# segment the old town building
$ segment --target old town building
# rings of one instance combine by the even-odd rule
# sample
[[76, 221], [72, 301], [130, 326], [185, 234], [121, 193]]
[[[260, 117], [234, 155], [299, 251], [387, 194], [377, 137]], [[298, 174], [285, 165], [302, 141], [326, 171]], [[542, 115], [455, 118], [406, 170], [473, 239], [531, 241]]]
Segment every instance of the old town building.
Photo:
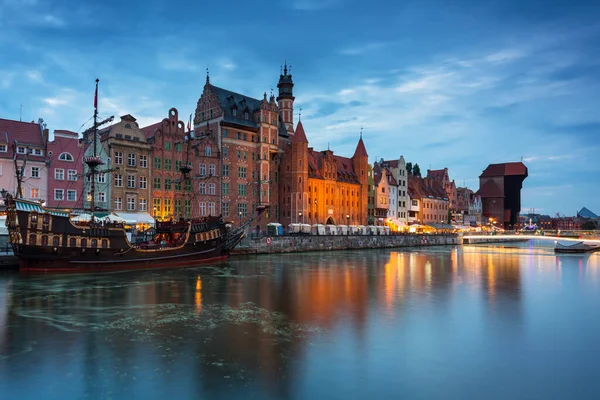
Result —
[[[194, 164], [195, 174], [211, 176], [206, 182], [198, 180], [194, 189], [201, 193], [206, 186], [207, 193], [198, 195], [201, 216], [210, 213], [209, 207], [201, 207], [215, 201], [215, 212], [236, 223], [242, 223], [254, 215], [257, 206], [268, 206], [268, 211], [253, 223], [252, 230], [264, 230], [268, 222], [280, 222], [285, 225], [298, 222], [313, 223], [356, 223], [365, 224], [367, 219], [367, 155], [361, 138], [354, 156], [350, 158], [336, 156], [330, 150], [320, 152], [310, 149], [301, 122], [294, 130], [294, 100], [292, 75], [285, 66], [279, 78], [277, 96], [264, 94], [261, 100], [214, 86], [208, 76], [196, 108], [194, 123], [195, 136], [201, 138], [198, 142], [198, 152]], [[215, 195], [207, 186], [214, 182]], [[213, 175], [211, 165], [215, 166]]]
[[388, 168], [383, 168], [376, 162], [373, 167], [375, 192], [375, 198], [374, 223], [377, 225], [384, 225], [389, 216], [390, 204], [391, 200], [390, 195], [391, 189], [396, 187], [397, 184]]
[[[176, 219], [183, 217], [188, 218], [192, 216], [192, 203], [194, 196], [192, 189], [195, 176], [193, 172], [193, 161], [196, 160], [195, 151], [192, 147], [193, 141], [187, 142], [185, 126], [179, 119], [178, 111], [174, 107], [168, 111], [170, 116], [157, 123], [141, 129], [151, 146], [151, 153], [148, 160], [151, 173], [151, 179], [149, 183], [152, 195], [152, 199], [150, 203], [152, 215], [155, 219], [161, 220]], [[183, 179], [181, 168], [184, 164], [192, 167], [189, 175], [189, 180]], [[213, 199], [212, 208], [212, 214], [215, 215], [215, 204]], [[213, 185], [211, 189], [213, 195], [217, 192]], [[215, 169], [214, 164], [211, 170]]]
[[147, 141], [146, 137], [133, 116], [128, 114], [121, 117], [120, 121], [103, 130], [101, 134], [101, 143], [110, 161], [107, 165], [109, 172], [97, 174], [97, 183], [109, 183], [110, 198], [97, 197], [98, 201], [110, 201], [109, 207], [117, 215], [125, 219], [127, 224], [139, 226], [149, 225], [154, 222], [149, 212], [149, 202], [151, 198], [151, 172], [150, 163], [151, 145]]
[[416, 176], [409, 176], [409, 186], [411, 193], [411, 199], [419, 199], [419, 203], [420, 209], [418, 214], [421, 218], [418, 218], [422, 224], [436, 224], [448, 222], [449, 202], [446, 192], [438, 180], [429, 177], [423, 178]]
[[396, 225], [400, 226], [408, 224], [408, 210], [409, 206], [408, 183], [408, 177], [405, 160], [403, 156], [400, 156], [400, 158], [396, 160], [381, 161], [381, 166], [388, 168], [398, 185], [397, 188], [397, 210], [396, 215], [392, 217]]
[[55, 130], [53, 140], [47, 143], [47, 167], [49, 171], [48, 178], [48, 197], [47, 206], [52, 208], [71, 209], [83, 209], [83, 166], [84, 142], [78, 138], [78, 133], [64, 130]]
[[[99, 131], [94, 137], [93, 132], [89, 131], [84, 132], [83, 139], [84, 146], [86, 146], [84, 154], [84, 158], [94, 156], [99, 157], [103, 164], [96, 171], [103, 171], [111, 169], [111, 159], [108, 154], [108, 149], [104, 147], [101, 141], [101, 136]], [[106, 214], [110, 211], [110, 195], [111, 183], [114, 176], [110, 173], [102, 173], [96, 175], [94, 185], [95, 192], [94, 201], [94, 210]], [[83, 201], [85, 211], [91, 211], [92, 202], [91, 191], [92, 176], [90, 174], [90, 170], [87, 164], [83, 164], [83, 194], [85, 197]]]
[[367, 221], [368, 197], [368, 156], [361, 136], [359, 140], [354, 155], [350, 158], [334, 155], [332, 150], [316, 151], [308, 146], [308, 141], [302, 123], [299, 122], [291, 141], [284, 149], [284, 154], [281, 166], [282, 184], [281, 188], [282, 196], [282, 212], [281, 223], [286, 224], [297, 223], [324, 224], [365, 225]]
[[457, 191], [456, 186], [454, 180], [450, 181], [448, 172], [448, 168], [437, 170], [427, 170], [427, 177], [435, 180], [440, 183], [442, 187], [446, 192], [446, 196], [449, 200], [449, 205], [451, 210], [455, 209], [457, 201]]
[[368, 177], [367, 181], [368, 187], [368, 208], [367, 213], [368, 219], [367, 221], [368, 225], [373, 225], [375, 220], [375, 188], [373, 172], [373, 168], [371, 164], [369, 164], [368, 169]]
[[498, 227], [506, 229], [512, 229], [518, 222], [518, 218], [521, 208], [521, 195], [522, 183], [528, 175], [527, 167], [521, 162], [510, 162], [512, 163], [491, 164], [486, 168], [480, 176], [480, 187], [477, 193], [481, 196], [482, 202], [482, 214], [484, 222], [490, 220], [495, 221]]
[[[265, 92], [262, 101], [214, 86], [207, 77], [203, 92], [198, 102], [194, 119], [194, 128], [197, 137], [204, 137], [199, 141], [197, 159], [194, 163], [198, 175], [212, 177], [207, 182], [197, 181], [195, 190], [202, 193], [203, 185], [214, 184], [214, 195], [207, 185], [208, 194], [200, 194], [198, 200], [200, 205], [215, 202], [215, 213], [238, 223], [242, 223], [254, 214], [258, 205], [269, 206], [269, 210], [256, 220], [257, 229], [264, 229], [267, 223], [277, 221], [280, 215], [279, 200], [279, 166], [283, 150], [283, 141], [287, 139], [292, 132], [293, 114], [291, 106], [293, 99], [291, 95], [292, 79], [286, 68], [284, 74], [280, 75], [278, 105], [273, 94], [268, 100]], [[202, 207], [199, 215], [207, 215], [211, 212], [207, 206], [206, 211]]]
[[43, 120], [39, 118], [38, 123], [32, 122], [23, 122], [4, 119], [0, 119], [0, 188], [8, 191], [15, 195], [17, 191], [17, 178], [15, 164], [22, 172], [21, 196], [29, 200], [38, 200], [44, 203], [48, 201], [48, 168], [46, 162], [46, 147], [49, 132]]

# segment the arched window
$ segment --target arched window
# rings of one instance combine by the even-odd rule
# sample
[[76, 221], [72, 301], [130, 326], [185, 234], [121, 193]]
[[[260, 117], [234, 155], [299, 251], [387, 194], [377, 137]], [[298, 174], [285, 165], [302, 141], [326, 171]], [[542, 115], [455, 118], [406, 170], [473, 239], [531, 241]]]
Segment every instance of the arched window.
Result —
[[102, 244], [102, 248], [108, 248], [108, 240], [106, 239], [102, 239], [101, 244]]
[[43, 246], [47, 246], [48, 244], [48, 237], [47, 235], [43, 235], [41, 241], [41, 245]]
[[211, 156], [212, 154], [212, 149], [210, 145], [207, 145], [205, 148], [205, 156]]
[[73, 156], [69, 153], [68, 152], [64, 152], [59, 155], [59, 160], [64, 161], [74, 161], [74, 160]]
[[29, 239], [29, 245], [36, 245], [36, 241], [37, 235], [33, 234], [30, 234]]
[[93, 248], [97, 248], [98, 241], [96, 240], [98, 239], [91, 239], [91, 247]]
[[82, 248], [86, 248], [87, 246], [87, 239], [83, 238], [81, 240], [81, 246]]
[[71, 237], [69, 240], [69, 246], [72, 247], [77, 247], [77, 239], [75, 237]]
[[60, 246], [60, 237], [58, 236], [53, 236], [53, 247], [57, 247]]

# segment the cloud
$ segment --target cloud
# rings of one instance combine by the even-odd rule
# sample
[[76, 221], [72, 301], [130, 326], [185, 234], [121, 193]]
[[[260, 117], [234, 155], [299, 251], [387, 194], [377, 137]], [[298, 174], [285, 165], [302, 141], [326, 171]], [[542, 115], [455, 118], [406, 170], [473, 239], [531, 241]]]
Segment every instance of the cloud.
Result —
[[379, 42], [373, 42], [375, 43], [370, 43], [360, 46], [349, 47], [339, 50], [339, 54], [350, 56], [361, 55], [381, 49], [390, 45], [389, 43]]
[[25, 72], [27, 78], [33, 82], [41, 82], [42, 80], [42, 76], [39, 70], [30, 70]]
[[46, 25], [56, 27], [62, 27], [66, 24], [65, 23], [61, 18], [54, 15], [49, 14], [44, 16], [42, 20]]
[[293, 9], [303, 11], [313, 11], [320, 10], [332, 7], [340, 3], [342, 0], [285, 0], [284, 3]]

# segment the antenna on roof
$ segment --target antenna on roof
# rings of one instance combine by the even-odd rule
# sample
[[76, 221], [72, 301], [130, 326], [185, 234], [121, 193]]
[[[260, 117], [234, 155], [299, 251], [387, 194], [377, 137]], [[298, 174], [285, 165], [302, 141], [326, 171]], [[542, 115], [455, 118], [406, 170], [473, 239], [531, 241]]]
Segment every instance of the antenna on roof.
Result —
[[20, 104], [20, 117], [19, 121], [22, 122], [22, 112], [23, 106], [24, 105]]

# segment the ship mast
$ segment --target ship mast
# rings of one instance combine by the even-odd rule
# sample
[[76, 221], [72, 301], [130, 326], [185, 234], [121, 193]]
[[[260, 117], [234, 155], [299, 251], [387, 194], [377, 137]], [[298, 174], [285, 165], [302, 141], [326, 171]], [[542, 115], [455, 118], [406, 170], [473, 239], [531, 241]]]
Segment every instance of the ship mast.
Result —
[[91, 176], [91, 181], [90, 192], [91, 198], [90, 202], [91, 216], [91, 221], [94, 222], [95, 202], [95, 176], [100, 173], [105, 173], [120, 169], [119, 168], [97, 171], [98, 166], [103, 165], [104, 161], [98, 156], [97, 141], [97, 132], [99, 126], [112, 121], [114, 117], [112, 116], [100, 122], [97, 121], [98, 115], [98, 87], [99, 79], [96, 79], [96, 84], [94, 102], [94, 106], [93, 127], [85, 131], [84, 135], [91, 133], [93, 134], [93, 156], [84, 157], [84, 161], [88, 166], [90, 171], [84, 176]]

